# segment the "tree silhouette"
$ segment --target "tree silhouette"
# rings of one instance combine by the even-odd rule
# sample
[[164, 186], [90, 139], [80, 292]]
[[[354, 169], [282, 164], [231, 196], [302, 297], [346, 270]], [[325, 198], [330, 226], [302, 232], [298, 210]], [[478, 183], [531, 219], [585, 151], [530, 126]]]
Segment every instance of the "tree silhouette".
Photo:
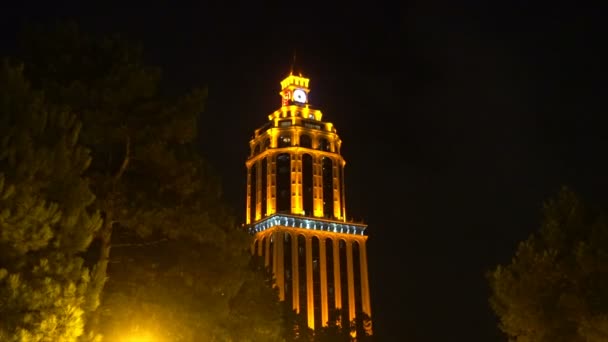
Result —
[[544, 216], [540, 231], [519, 244], [515, 255], [509, 264], [499, 266], [487, 275], [492, 292], [490, 303], [492, 308], [500, 319], [500, 327], [512, 341], [608, 341], [608, 246], [608, 226], [604, 215], [586, 207], [576, 193], [564, 187], [556, 197], [546, 202], [543, 209]]
[[0, 341], [75, 341], [82, 336], [84, 328], [84, 314], [88, 304], [99, 302], [98, 293], [92, 288], [90, 272], [80, 254], [88, 248], [102, 222], [99, 214], [90, 208], [95, 198], [83, 176], [91, 161], [89, 151], [78, 143], [82, 123], [67, 109], [49, 104], [42, 93], [33, 90], [23, 76], [22, 67], [9, 65], [6, 61], [0, 65], [0, 320]]

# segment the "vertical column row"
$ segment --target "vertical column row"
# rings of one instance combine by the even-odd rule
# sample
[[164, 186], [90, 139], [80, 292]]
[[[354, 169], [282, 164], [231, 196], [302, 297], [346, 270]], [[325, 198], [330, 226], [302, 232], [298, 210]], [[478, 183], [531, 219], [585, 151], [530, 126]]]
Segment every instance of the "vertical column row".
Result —
[[[286, 300], [285, 292], [286, 284], [285, 263], [291, 263], [291, 295], [292, 307], [297, 313], [301, 312], [300, 308], [306, 310], [308, 328], [315, 329], [315, 291], [320, 291], [320, 323], [325, 327], [329, 319], [329, 308], [342, 309], [346, 304], [348, 311], [348, 322], [342, 321], [344, 325], [355, 319], [357, 303], [361, 305], [362, 311], [371, 317], [371, 306], [370, 302], [366, 243], [366, 239], [333, 239], [323, 236], [316, 236], [319, 244], [318, 264], [320, 285], [316, 290], [313, 279], [314, 258], [313, 253], [313, 234], [303, 235], [302, 244], [297, 237], [301, 235], [295, 229], [277, 229], [265, 234], [260, 232], [252, 248], [252, 252], [264, 257], [265, 267], [271, 266], [279, 292], [280, 301]], [[330, 305], [328, 291], [328, 277], [333, 277], [332, 290], [334, 302]], [[300, 275], [300, 248], [303, 248], [304, 266], [304, 280]], [[357, 243], [358, 247], [358, 269], [355, 269], [353, 243]], [[328, 274], [328, 257], [331, 257], [333, 274]], [[328, 256], [326, 240], [331, 243], [332, 255]], [[305, 292], [305, 299], [300, 296], [300, 284]], [[359, 272], [359, 283], [355, 284], [355, 272]], [[291, 248], [290, 256], [286, 255], [285, 248]], [[356, 285], [361, 290], [359, 295], [355, 289]], [[300, 305], [302, 300], [306, 301], [304, 308]], [[367, 330], [371, 335], [371, 325]], [[285, 238], [288, 233], [289, 239]], [[290, 259], [285, 261], [286, 256]]]

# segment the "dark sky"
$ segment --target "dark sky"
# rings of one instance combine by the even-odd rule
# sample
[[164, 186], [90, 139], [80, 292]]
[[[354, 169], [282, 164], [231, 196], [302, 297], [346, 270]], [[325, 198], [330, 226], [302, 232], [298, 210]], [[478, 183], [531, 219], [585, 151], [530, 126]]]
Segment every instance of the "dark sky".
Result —
[[373, 310], [377, 335], [383, 341], [451, 341], [504, 341], [487, 301], [488, 289], [483, 275], [487, 270], [510, 259], [517, 243], [539, 226], [541, 202], [567, 184], [590, 200], [603, 201], [608, 187], [606, 100], [605, 12], [598, 8], [578, 8], [556, 2], [504, 1], [502, 5], [486, 5], [481, 1], [429, 1], [402, 3], [402, 8], [366, 3], [335, 8], [328, 2], [276, 2], [261, 6], [253, 2], [228, 8], [206, 5], [176, 5], [164, 0], [137, 6], [85, 5], [81, 2], [37, 6], [30, 4], [1, 9], [0, 36], [4, 49], [9, 52], [19, 28], [23, 23], [69, 19], [79, 22], [85, 30], [120, 33], [143, 44], [150, 62], [163, 67], [167, 87], [178, 90], [196, 86], [209, 86], [209, 102], [202, 119], [203, 151], [222, 174], [226, 198], [244, 215], [245, 165], [250, 134], [280, 105], [279, 82], [288, 73], [294, 49], [297, 56], [296, 68], [311, 78], [311, 102], [323, 110], [325, 119], [334, 123], [343, 141], [343, 154], [347, 162], [347, 214], [369, 224], [369, 255]]

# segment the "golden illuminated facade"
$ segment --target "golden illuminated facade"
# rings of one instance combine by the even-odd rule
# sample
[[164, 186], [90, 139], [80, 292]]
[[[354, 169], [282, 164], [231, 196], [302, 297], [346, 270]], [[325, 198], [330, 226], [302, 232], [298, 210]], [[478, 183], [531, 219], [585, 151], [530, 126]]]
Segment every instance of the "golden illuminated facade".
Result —
[[[310, 107], [308, 101], [309, 79], [291, 74], [281, 82], [282, 107], [268, 116], [269, 121], [255, 132], [250, 142], [250, 156], [246, 162], [247, 180], [246, 222], [249, 230], [255, 236], [251, 252], [263, 258], [265, 265], [272, 270], [281, 301], [289, 301], [296, 312], [305, 314], [310, 328], [326, 326], [330, 313], [336, 310], [345, 310], [349, 316], [342, 318], [352, 322], [358, 312], [371, 316], [366, 245], [367, 237], [364, 233], [366, 225], [346, 221], [344, 178], [345, 161], [340, 153], [341, 141], [332, 123], [322, 121], [322, 111]], [[371, 325], [366, 330], [371, 334]]]

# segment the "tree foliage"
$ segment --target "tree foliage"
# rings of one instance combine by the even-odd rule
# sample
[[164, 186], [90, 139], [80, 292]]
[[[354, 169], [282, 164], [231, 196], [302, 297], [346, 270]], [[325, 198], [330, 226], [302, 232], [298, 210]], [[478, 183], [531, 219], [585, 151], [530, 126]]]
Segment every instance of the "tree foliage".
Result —
[[604, 215], [586, 207], [578, 195], [564, 187], [557, 196], [546, 203], [543, 208], [544, 218], [539, 232], [531, 235], [528, 239], [520, 243], [511, 263], [497, 266], [488, 276], [492, 294], [490, 300], [491, 306], [500, 319], [500, 327], [512, 341], [524, 342], [563, 341], [608, 341], [608, 246], [608, 229]]
[[366, 314], [362, 312], [357, 312], [354, 319], [350, 321], [346, 320], [349, 314], [347, 309], [337, 309], [329, 312], [329, 316], [325, 326], [316, 328], [314, 331], [308, 327], [308, 321], [306, 315], [302, 313], [298, 313], [285, 306], [284, 333], [284, 340], [289, 341], [331, 342], [336, 342], [343, 341], [347, 342], [356, 341], [373, 341], [373, 335], [369, 335], [368, 332], [371, 327], [371, 318]]
[[[95, 302], [90, 305], [90, 329], [101, 329], [111, 339], [111, 333], [141, 328], [140, 324], [157, 322], [167, 341], [230, 340], [236, 332], [230, 315], [244, 315], [244, 311], [231, 309], [231, 301], [268, 290], [264, 284], [251, 281], [256, 276], [248, 265], [250, 237], [237, 225], [229, 207], [222, 200], [219, 178], [197, 151], [198, 117], [202, 110], [207, 91], [197, 88], [176, 97], [162, 92], [160, 70], [144, 63], [141, 48], [117, 36], [97, 37], [82, 32], [76, 25], [68, 24], [52, 28], [34, 28], [24, 35], [20, 59], [25, 62], [25, 72], [35, 86], [45, 90], [49, 101], [58, 106], [66, 106], [78, 113], [83, 124], [79, 142], [90, 148], [93, 160], [86, 174], [96, 197], [94, 206], [102, 214], [103, 224], [86, 256], [95, 266], [91, 281], [96, 291], [103, 294], [102, 306], [98, 310]], [[274, 336], [278, 328], [273, 316], [268, 316], [266, 336]], [[264, 316], [248, 317], [259, 321], [261, 327]]]
[[10, 66], [6, 60], [0, 67], [0, 341], [75, 341], [84, 333], [84, 314], [88, 303], [99, 301], [97, 295], [91, 291], [90, 274], [80, 254], [87, 249], [101, 224], [100, 214], [89, 209], [95, 198], [83, 176], [91, 161], [89, 151], [79, 144], [80, 122], [68, 109], [50, 105], [41, 93], [33, 91], [23, 76], [21, 67]]

